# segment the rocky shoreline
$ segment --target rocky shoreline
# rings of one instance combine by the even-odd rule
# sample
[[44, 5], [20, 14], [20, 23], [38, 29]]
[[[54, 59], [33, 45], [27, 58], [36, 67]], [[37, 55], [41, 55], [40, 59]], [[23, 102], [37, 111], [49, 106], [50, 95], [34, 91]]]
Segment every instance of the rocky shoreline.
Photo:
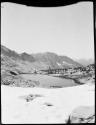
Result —
[[[35, 80], [35, 81], [30, 79], [26, 79], [20, 75], [16, 74], [16, 75], [7, 74], [7, 77], [6, 75], [2, 75], [1, 78], [1, 84], [10, 86], [23, 87], [40, 87], [40, 85], [39, 81]], [[78, 85], [82, 85], [88, 83], [92, 84], [95, 83], [95, 76], [92, 75], [92, 74], [89, 74], [85, 75], [76, 75], [78, 76], [74, 75], [73, 76], [71, 75], [62, 76], [64, 75], [54, 76], [52, 77], [58, 77], [64, 79], [68, 79], [72, 80]], [[54, 86], [50, 86], [50, 88], [64, 88], [62, 86], [58, 85]]]
[[95, 76], [91, 74], [86, 74], [88, 75], [75, 75], [77, 76], [73, 75], [74, 76], [67, 75], [63, 76], [65, 75], [54, 76], [54, 77], [58, 77], [66, 79], [70, 79], [74, 81], [76, 83], [80, 85], [82, 85], [88, 83], [88, 81], [92, 82], [89, 84], [94, 83], [95, 83]]

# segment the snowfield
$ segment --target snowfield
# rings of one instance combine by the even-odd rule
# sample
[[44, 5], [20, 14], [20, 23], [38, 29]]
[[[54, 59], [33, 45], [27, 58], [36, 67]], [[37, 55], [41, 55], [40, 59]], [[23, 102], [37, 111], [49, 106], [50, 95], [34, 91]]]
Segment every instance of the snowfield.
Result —
[[[80, 106], [93, 106], [93, 108], [95, 104], [95, 100], [94, 85], [82, 85], [78, 86], [54, 89], [40, 88], [28, 88], [14, 87], [10, 87], [2, 85], [1, 88], [1, 106], [2, 112], [1, 110], [2, 116], [2, 122], [3, 124], [26, 123], [65, 123], [68, 118], [68, 117], [74, 109]], [[30, 94], [32, 95], [37, 94], [41, 96], [39, 97], [37, 97], [32, 100], [29, 100], [28, 103], [24, 97], [23, 99], [23, 96], [27, 96]]]

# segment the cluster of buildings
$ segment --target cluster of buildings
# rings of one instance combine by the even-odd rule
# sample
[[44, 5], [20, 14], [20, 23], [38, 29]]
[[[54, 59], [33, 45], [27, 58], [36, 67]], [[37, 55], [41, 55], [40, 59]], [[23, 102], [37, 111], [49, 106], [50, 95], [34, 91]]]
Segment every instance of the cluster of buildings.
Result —
[[95, 71], [95, 66], [96, 65], [93, 64], [89, 65], [85, 67], [81, 67], [71, 68], [67, 69], [67, 73], [71, 74], [76, 73], [82, 73], [80, 74], [84, 73], [82, 74], [89, 73], [94, 73]]
[[93, 73], [95, 72], [95, 66], [96, 65], [92, 64], [90, 65], [89, 65], [85, 67], [76, 67], [70, 68], [56, 69], [52, 69], [50, 68], [46, 70], [42, 70], [48, 74], [72, 74], [79, 73], [80, 74]]

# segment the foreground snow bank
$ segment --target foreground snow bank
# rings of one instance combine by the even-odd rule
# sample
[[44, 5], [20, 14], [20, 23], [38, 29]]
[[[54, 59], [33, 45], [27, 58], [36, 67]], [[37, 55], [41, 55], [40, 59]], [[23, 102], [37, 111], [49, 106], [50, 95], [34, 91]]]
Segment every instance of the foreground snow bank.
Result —
[[[26, 88], [14, 87], [10, 87], [2, 85], [1, 88], [1, 97], [2, 119], [2, 123], [10, 124], [13, 123], [65, 123], [68, 118], [68, 117], [73, 110], [77, 107], [82, 106], [93, 106], [93, 108], [95, 103], [94, 94], [94, 86], [84, 85], [72, 87], [63, 88], [55, 89], [37, 88]], [[37, 94], [41, 96], [39, 97], [37, 97], [32, 100], [27, 101], [23, 98], [20, 97], [27, 96], [30, 94], [32, 95]]]

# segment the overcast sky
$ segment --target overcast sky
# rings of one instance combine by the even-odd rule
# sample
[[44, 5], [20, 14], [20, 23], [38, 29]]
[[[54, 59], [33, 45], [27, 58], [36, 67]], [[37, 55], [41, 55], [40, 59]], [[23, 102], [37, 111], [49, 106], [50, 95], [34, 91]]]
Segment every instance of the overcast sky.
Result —
[[68, 56], [72, 58], [78, 58], [76, 59], [84, 58], [86, 59], [95, 57], [94, 56], [94, 40], [93, 33], [94, 35], [93, 28], [93, 3], [91, 2], [83, 2], [79, 3], [62, 7], [43, 8], [35, 7], [28, 7], [24, 5], [22, 5], [11, 3], [5, 3], [1, 4], [2, 8], [1, 9], [1, 44], [4, 45], [9, 48], [18, 52], [19, 53], [23, 52], [32, 53], [45, 52], [49, 51], [50, 52], [54, 52], [60, 55], [64, 55]]

